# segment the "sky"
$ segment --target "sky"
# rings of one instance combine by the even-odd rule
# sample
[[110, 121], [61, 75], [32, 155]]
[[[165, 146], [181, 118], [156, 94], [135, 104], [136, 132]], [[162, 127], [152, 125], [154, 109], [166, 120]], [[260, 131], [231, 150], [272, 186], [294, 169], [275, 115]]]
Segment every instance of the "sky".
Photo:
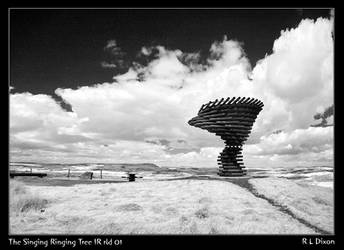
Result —
[[225, 145], [220, 138], [203, 130], [188, 125], [187, 121], [196, 115], [201, 105], [217, 98], [239, 96], [259, 98], [265, 105], [254, 125], [250, 136], [243, 148], [246, 167], [280, 167], [318, 165], [333, 165], [333, 125], [333, 115], [327, 118], [328, 126], [313, 126], [320, 123], [313, 115], [321, 114], [333, 105], [334, 10], [326, 9], [123, 9], [49, 9], [11, 9], [10, 14], [10, 161], [71, 163], [94, 162], [115, 163], [119, 162], [134, 163], [150, 162], [160, 166], [183, 167], [216, 167], [216, 158]]

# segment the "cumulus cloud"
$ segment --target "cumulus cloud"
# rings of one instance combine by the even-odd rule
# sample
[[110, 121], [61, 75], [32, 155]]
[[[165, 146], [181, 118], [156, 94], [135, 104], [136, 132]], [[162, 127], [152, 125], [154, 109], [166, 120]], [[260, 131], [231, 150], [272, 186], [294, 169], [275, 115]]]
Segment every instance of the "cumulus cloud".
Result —
[[51, 96], [39, 94], [40, 95], [33, 95], [29, 93], [11, 94], [10, 105], [10, 144], [11, 148], [22, 149], [42, 149], [50, 151], [57, 151], [63, 148], [66, 148], [66, 145], [70, 143], [79, 142], [90, 140], [90, 136], [83, 132], [78, 128], [84, 120], [78, 118], [76, 113], [64, 111]]
[[332, 148], [333, 138], [333, 127], [328, 127], [324, 128], [318, 127], [310, 127], [306, 129], [297, 129], [288, 133], [283, 131], [280, 133], [263, 136], [258, 144], [248, 145], [247, 149], [251, 154], [262, 155], [272, 155], [276, 154], [281, 155], [293, 155], [308, 152], [321, 152]]
[[[285, 129], [307, 128], [314, 118], [309, 114], [322, 111], [333, 103], [333, 41], [331, 36], [332, 28], [332, 21], [320, 18], [315, 21], [307, 19], [302, 21], [297, 28], [289, 30], [282, 31], [280, 37], [275, 42], [273, 48], [273, 53], [259, 62], [253, 71], [253, 76], [254, 82], [264, 88], [266, 103], [278, 101], [285, 112], [274, 111], [285, 115], [279, 122], [272, 117], [270, 121], [265, 123], [267, 129], [278, 124]], [[268, 105], [267, 109], [274, 108], [273, 105]], [[285, 121], [286, 126], [282, 123]]]
[[[333, 127], [311, 127], [314, 114], [324, 112], [326, 108], [333, 104], [333, 42], [332, 38], [333, 20], [320, 18], [315, 21], [307, 19], [302, 21], [297, 28], [282, 31], [280, 37], [274, 42], [273, 53], [260, 60], [253, 69], [239, 42], [230, 40], [226, 37], [221, 41], [215, 41], [210, 47], [207, 59], [203, 63], [199, 52], [186, 53], [179, 50], [169, 50], [163, 46], [143, 47], [140, 52], [141, 57], [150, 58], [147, 64], [133, 63], [126, 73], [114, 76], [114, 82], [81, 87], [77, 89], [57, 89], [55, 93], [72, 106], [74, 112], [64, 112], [50, 96], [26, 94], [11, 94], [10, 124], [11, 128], [11, 149], [16, 157], [28, 158], [28, 152], [40, 152], [35, 155], [43, 158], [88, 161], [118, 162], [149, 161], [164, 165], [210, 167], [215, 167], [217, 155], [223, 148], [224, 144], [219, 138], [203, 130], [188, 126], [187, 121], [195, 115], [202, 104], [217, 98], [237, 96], [247, 96], [257, 98], [263, 101], [265, 105], [252, 129], [252, 133], [245, 147], [245, 162], [249, 167], [256, 163], [276, 165], [305, 163], [303, 156], [311, 157], [329, 163], [333, 149]], [[111, 39], [104, 48], [116, 54], [120, 51], [116, 41]], [[43, 154], [48, 148], [53, 153]], [[283, 131], [279, 133], [272, 133], [277, 130]], [[313, 162], [308, 158], [308, 165]]]

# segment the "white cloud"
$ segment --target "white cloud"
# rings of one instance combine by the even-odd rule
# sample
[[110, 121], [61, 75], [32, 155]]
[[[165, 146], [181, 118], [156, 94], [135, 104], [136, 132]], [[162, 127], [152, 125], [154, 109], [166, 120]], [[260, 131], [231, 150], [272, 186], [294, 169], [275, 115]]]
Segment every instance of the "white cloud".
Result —
[[255, 82], [263, 87], [266, 93], [266, 99], [280, 99], [287, 110], [285, 117], [289, 124], [289, 129], [302, 128], [306, 128], [311, 123], [313, 118], [310, 114], [315, 114], [318, 108], [324, 109], [333, 103], [333, 41], [331, 37], [332, 25], [330, 20], [320, 18], [314, 22], [311, 20], [303, 20], [297, 28], [281, 32], [280, 38], [275, 41], [272, 54], [263, 59], [253, 70], [253, 77]]
[[53, 150], [61, 144], [89, 140], [90, 138], [78, 128], [85, 119], [78, 119], [77, 114], [75, 113], [64, 111], [50, 96], [41, 94], [37, 95], [33, 95], [29, 93], [23, 93], [19, 94], [11, 94], [10, 105], [10, 141], [11, 147], [22, 148], [26, 149], [29, 148], [44, 148]]
[[[225, 40], [214, 42], [210, 47], [210, 55], [205, 65], [200, 64], [200, 53], [184, 53], [179, 50], [168, 50], [162, 46], [152, 47], [143, 47], [141, 51], [142, 56], [150, 56], [154, 49], [158, 54], [145, 66], [136, 64], [125, 74], [114, 76], [115, 83], [105, 83], [73, 89], [57, 89], [56, 93], [73, 106], [73, 112], [65, 112], [48, 96], [25, 94], [11, 94], [11, 147], [16, 156], [27, 153], [31, 145], [41, 150], [48, 146], [56, 151], [44, 157], [71, 159], [114, 161], [149, 161], [165, 165], [216, 166], [216, 159], [224, 144], [219, 138], [205, 131], [189, 126], [186, 121], [197, 115], [198, 110], [202, 104], [217, 98], [232, 96], [248, 96], [260, 99], [265, 105], [254, 126], [245, 150], [249, 164], [256, 159], [281, 164], [287, 164], [291, 158], [303, 163], [302, 156], [306, 155], [318, 159], [316, 155], [322, 155], [326, 162], [332, 149], [333, 133], [332, 128], [308, 128], [314, 123], [313, 114], [322, 111], [333, 103], [333, 44], [331, 33], [333, 26], [332, 20], [319, 18], [315, 21], [303, 20], [297, 28], [280, 32], [281, 36], [275, 41], [272, 54], [265, 57], [252, 70], [248, 59], [239, 42]], [[169, 140], [169, 146], [146, 142], [160, 139]], [[106, 49], [119, 48], [114, 40], [107, 43]], [[272, 135], [272, 132], [280, 129], [285, 132]], [[174, 146], [179, 153], [171, 153]], [[103, 147], [104, 143], [113, 146]], [[45, 155], [41, 152], [38, 158]]]
[[247, 145], [248, 150], [251, 154], [264, 155], [271, 155], [275, 154], [282, 155], [289, 154], [293, 155], [308, 152], [320, 152], [332, 148], [333, 138], [333, 126], [324, 128], [320, 127], [310, 127], [306, 129], [297, 129], [288, 133], [284, 132], [279, 133], [261, 137], [260, 143], [253, 145]]

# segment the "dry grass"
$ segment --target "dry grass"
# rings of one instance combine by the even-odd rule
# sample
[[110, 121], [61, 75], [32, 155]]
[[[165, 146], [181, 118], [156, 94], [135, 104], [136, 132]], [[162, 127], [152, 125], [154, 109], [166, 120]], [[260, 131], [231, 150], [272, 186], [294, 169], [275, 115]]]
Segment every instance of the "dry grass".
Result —
[[48, 200], [43, 198], [36, 194], [34, 194], [27, 190], [27, 189], [23, 183], [14, 180], [10, 182], [10, 211], [12, 216], [12, 214], [16, 216], [17, 216], [21, 213], [25, 213], [29, 212], [33, 210], [35, 211], [39, 211], [44, 210], [44, 209], [48, 203]]
[[151, 181], [127, 183], [120, 183], [85, 185], [79, 185], [68, 187], [38, 186], [30, 186], [27, 191], [35, 193], [44, 193], [44, 198], [50, 201], [44, 212], [33, 209], [28, 213], [20, 212], [18, 216], [11, 215], [10, 226], [11, 233], [26, 234], [152, 234], [310, 234], [315, 232], [291, 217], [279, 211], [263, 199], [259, 199], [245, 189], [231, 183], [220, 181], [198, 180], [177, 180], [173, 181]]
[[285, 206], [295, 215], [305, 220], [309, 223], [329, 232], [334, 232], [334, 209], [333, 204], [334, 198], [332, 189], [303, 184], [290, 180], [279, 178], [263, 178], [261, 179], [252, 179], [249, 181], [259, 193], [273, 200], [281, 205]]

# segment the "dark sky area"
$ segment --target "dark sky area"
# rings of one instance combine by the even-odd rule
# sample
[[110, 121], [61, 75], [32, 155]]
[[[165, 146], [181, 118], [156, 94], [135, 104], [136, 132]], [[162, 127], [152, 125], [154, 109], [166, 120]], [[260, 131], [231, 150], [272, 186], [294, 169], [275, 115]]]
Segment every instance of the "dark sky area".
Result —
[[108, 40], [115, 39], [120, 47], [127, 53], [127, 61], [134, 59], [141, 47], [160, 44], [170, 49], [179, 49], [185, 52], [195, 52], [208, 53], [211, 44], [216, 40], [221, 41], [226, 34], [229, 39], [234, 39], [244, 43], [243, 47], [253, 67], [258, 59], [262, 59], [266, 53], [271, 53], [274, 40], [279, 37], [281, 30], [296, 27], [302, 19], [308, 18], [329, 17], [329, 9], [282, 9], [278, 10], [274, 9], [180, 9], [176, 10], [158, 9], [51, 9], [11, 9], [10, 14], [10, 85], [14, 87], [11, 93], [28, 91], [35, 94], [40, 93], [52, 94], [56, 88], [71, 88], [105, 82], [111, 82], [114, 75], [123, 72], [101, 67], [101, 62], [107, 59], [108, 55], [103, 49]]

